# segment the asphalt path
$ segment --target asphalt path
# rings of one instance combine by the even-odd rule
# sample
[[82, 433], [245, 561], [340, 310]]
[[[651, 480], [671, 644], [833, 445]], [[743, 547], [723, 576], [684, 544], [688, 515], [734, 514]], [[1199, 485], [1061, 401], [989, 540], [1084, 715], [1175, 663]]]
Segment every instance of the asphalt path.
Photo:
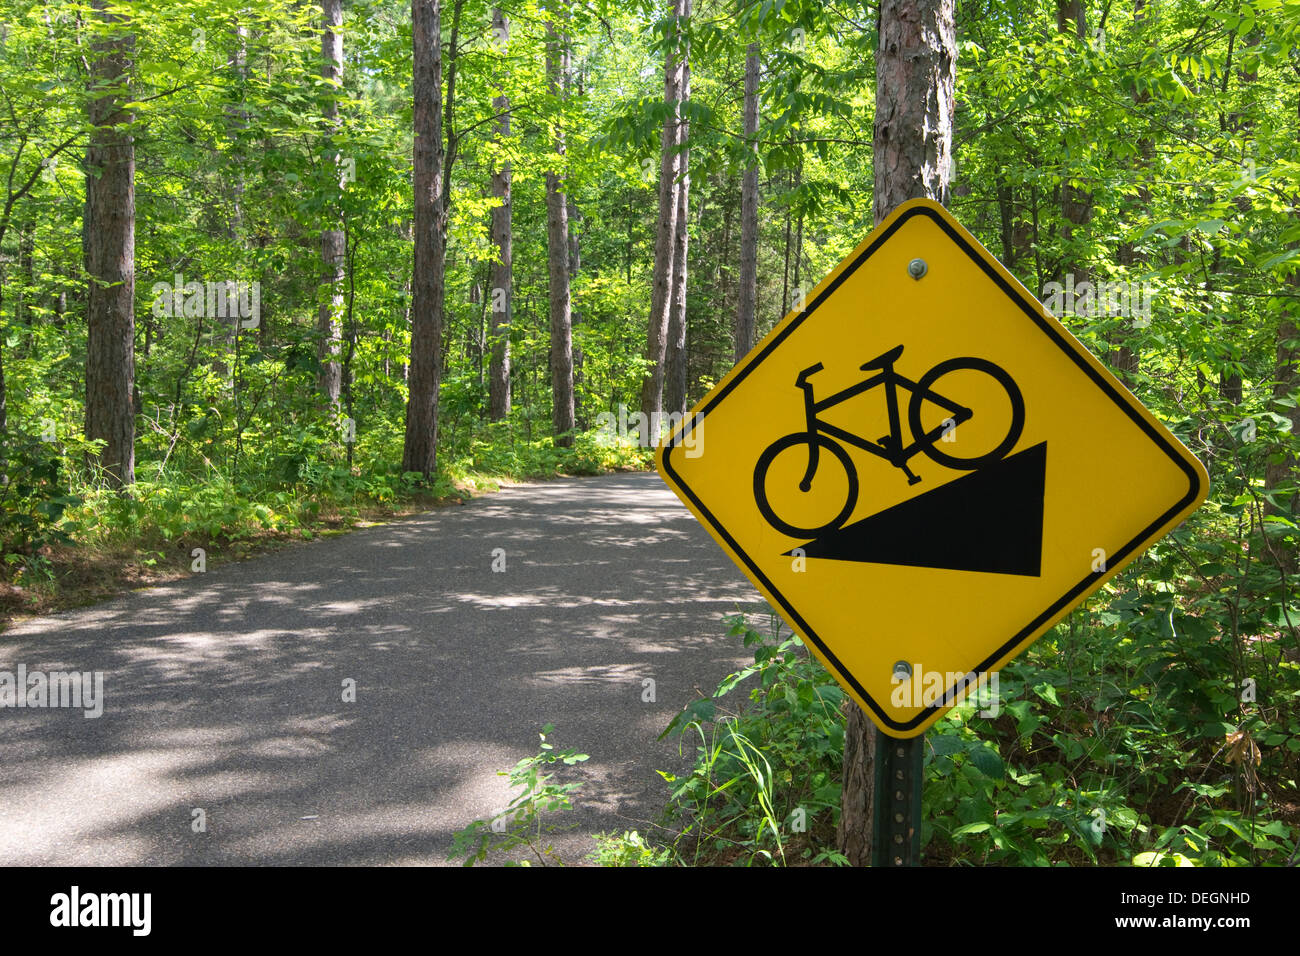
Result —
[[737, 639], [724, 636], [723, 615], [762, 608], [759, 595], [655, 475], [640, 473], [512, 486], [465, 504], [293, 547], [89, 608], [25, 622], [0, 635], [0, 670], [103, 672], [103, 714], [93, 719], [74, 709], [0, 707], [0, 865], [443, 864], [454, 831], [501, 810], [510, 798], [508, 781], [497, 774], [536, 752], [540, 727], [554, 723], [553, 743], [588, 753], [591, 760], [560, 775], [583, 784], [554, 844], [568, 863], [581, 862], [597, 832], [645, 831], [667, 796], [659, 771], [688, 768], [694, 745], [655, 739], [676, 712], [747, 659]]

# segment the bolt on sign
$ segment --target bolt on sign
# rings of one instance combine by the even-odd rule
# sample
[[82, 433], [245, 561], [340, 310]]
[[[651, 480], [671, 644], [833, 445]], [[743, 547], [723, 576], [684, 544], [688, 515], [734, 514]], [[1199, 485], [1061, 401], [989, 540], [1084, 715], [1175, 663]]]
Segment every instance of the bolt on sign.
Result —
[[884, 733], [905, 739], [919, 734], [1195, 510], [1206, 497], [1209, 479], [1202, 464], [975, 239], [939, 203], [914, 199], [896, 209], [663, 439], [656, 455], [661, 476]]

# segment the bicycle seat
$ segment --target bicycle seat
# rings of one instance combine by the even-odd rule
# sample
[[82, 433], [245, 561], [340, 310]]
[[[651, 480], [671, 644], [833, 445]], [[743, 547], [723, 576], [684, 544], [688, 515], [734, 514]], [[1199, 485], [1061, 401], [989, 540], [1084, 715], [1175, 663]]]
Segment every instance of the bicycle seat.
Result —
[[800, 388], [808, 387], [807, 380], [809, 376], [824, 369], [823, 363], [820, 362], [803, 370], [797, 377], [796, 382], [796, 386]]
[[900, 345], [867, 362], [860, 366], [861, 370], [874, 370], [883, 369], [897, 361], [904, 349], [904, 345]]

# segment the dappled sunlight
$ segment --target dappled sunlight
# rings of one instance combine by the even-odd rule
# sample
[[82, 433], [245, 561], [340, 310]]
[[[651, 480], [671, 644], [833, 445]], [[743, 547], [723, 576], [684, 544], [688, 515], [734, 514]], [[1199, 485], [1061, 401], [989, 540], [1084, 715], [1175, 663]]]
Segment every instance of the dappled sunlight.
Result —
[[[540, 727], [554, 723], [553, 744], [592, 755], [564, 777], [586, 781], [571, 818], [581, 829], [559, 841], [575, 853], [588, 851], [591, 832], [621, 830], [655, 811], [664, 789], [656, 770], [682, 767], [675, 742], [654, 740], [681, 707], [745, 661], [742, 647], [723, 633], [722, 616], [759, 605], [760, 597], [651, 473], [508, 487], [497, 495], [209, 571], [88, 609], [27, 622], [0, 636], [0, 666], [104, 672], [104, 712], [93, 720], [69, 710], [1, 709], [0, 863], [222, 864], [227, 863], [442, 863], [453, 831], [500, 810], [510, 799], [504, 771], [536, 751]], [[206, 811], [206, 833], [191, 830], [194, 809]], [[504, 549], [505, 571], [492, 571], [494, 548]], [[642, 699], [647, 677], [655, 681], [654, 699]]]

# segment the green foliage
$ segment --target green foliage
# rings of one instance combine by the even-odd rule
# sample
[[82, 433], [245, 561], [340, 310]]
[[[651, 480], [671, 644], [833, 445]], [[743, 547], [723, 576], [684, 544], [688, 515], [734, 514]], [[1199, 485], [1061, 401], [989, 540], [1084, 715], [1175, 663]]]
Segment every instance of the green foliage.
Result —
[[653, 846], [635, 830], [625, 831], [620, 835], [598, 833], [595, 837], [597, 848], [590, 858], [596, 865], [615, 867], [661, 867], [669, 864], [671, 858], [670, 851], [666, 848]]
[[[557, 831], [558, 825], [549, 822], [547, 815], [571, 809], [570, 795], [582, 786], [581, 782], [554, 783], [554, 775], [542, 772], [557, 762], [569, 767], [589, 759], [589, 755], [570, 750], [558, 751], [547, 740], [547, 735], [554, 732], [554, 725], [548, 724], [541, 729], [538, 754], [521, 760], [509, 771], [500, 771], [499, 775], [508, 776], [511, 787], [518, 790], [505, 810], [490, 821], [476, 820], [454, 834], [448, 859], [460, 859], [465, 867], [484, 862], [491, 853], [509, 853], [523, 846], [540, 865], [564, 864], [548, 840], [546, 835]], [[506, 865], [531, 865], [531, 860], [526, 858]], [[625, 851], [617, 850], [615, 855], [625, 855]], [[629, 838], [628, 847], [635, 847]]]
[[[1234, 651], [1193, 618], [1149, 608], [1129, 589], [1137, 577], [1130, 569], [1091, 613], [1081, 611], [1000, 673], [996, 695], [972, 696], [927, 732], [922, 841], [927, 861], [933, 863], [1048, 866], [1066, 864], [1199, 865], [1281, 865], [1297, 854], [1297, 826], [1283, 816], [1295, 799], [1300, 736], [1300, 668], [1275, 647], [1254, 647], [1259, 669], [1276, 667], [1267, 705], [1243, 707], [1232, 682], [1207, 680], [1199, 671], [1226, 668]], [[774, 621], [765, 637], [739, 616], [727, 619], [728, 634], [755, 648], [755, 664], [726, 678], [713, 697], [693, 701], [665, 730], [698, 739], [694, 769], [682, 779], [664, 773], [672, 789], [664, 822], [678, 835], [671, 843], [675, 863], [782, 864], [797, 845], [800, 859], [816, 864], [844, 862], [835, 847], [844, 727], [838, 686]], [[740, 713], [720, 714], [718, 701], [755, 676], [759, 677]], [[793, 812], [801, 807], [806, 813], [807, 835], [792, 831]]]
[[[365, 512], [461, 498], [501, 482], [649, 467], [652, 452], [601, 425], [602, 415], [639, 405], [653, 264], [666, 45], [680, 28], [692, 51], [687, 387], [693, 401], [730, 369], [739, 272], [740, 176], [759, 167], [758, 332], [769, 330], [872, 226], [876, 9], [796, 0], [703, 2], [679, 25], [655, 6], [570, 6], [574, 84], [562, 100], [545, 87], [545, 11], [531, 1], [513, 7], [509, 47], [493, 44], [487, 2], [465, 2], [456, 69], [439, 419], [439, 471], [429, 482], [401, 470], [411, 323], [411, 78], [409, 4], [362, 0], [345, 5], [343, 84], [320, 81], [319, 8], [275, 0], [248, 7], [223, 0], [119, 0], [111, 23], [69, 4], [0, 0], [0, 411], [0, 584], [54, 591], [66, 553], [133, 547], [143, 564], [194, 546], [314, 533]], [[994, 6], [960, 1], [953, 212], [1037, 295], [1069, 274], [1138, 285], [1144, 314], [1062, 307], [1062, 319], [1210, 468], [1213, 496], [1201, 511], [1003, 674], [1001, 715], [956, 711], [929, 734], [926, 848], [933, 861], [1005, 863], [1281, 863], [1297, 840], [1296, 780], [1300, 778], [1300, 436], [1297, 311], [1300, 288], [1300, 158], [1294, 70], [1300, 23], [1295, 0], [1083, 5], [1084, 30], [1060, 29], [1054, 4], [1014, 0]], [[832, 862], [843, 733], [839, 689], [792, 638], [731, 621], [756, 661], [672, 723], [699, 756], [694, 772], [673, 782], [674, 858], [756, 863]], [[95, 456], [84, 432], [87, 297], [84, 148], [95, 87], [86, 74], [88, 49], [131, 34], [132, 71], [111, 86], [129, 100], [136, 151], [136, 485], [121, 495], [85, 464]], [[570, 450], [552, 443], [546, 173], [563, 175], [579, 259], [572, 282], [578, 434]], [[505, 422], [488, 422], [491, 173], [507, 159], [513, 173], [512, 410]], [[259, 283], [260, 323], [237, 329], [201, 312], [160, 308], [175, 279]], [[338, 408], [321, 399], [319, 309], [339, 296], [344, 389]], [[762, 54], [758, 136], [742, 136], [743, 60], [751, 42]], [[346, 233], [346, 281], [336, 289], [321, 283], [321, 230]], [[661, 859], [643, 836], [629, 833], [601, 845], [610, 863]], [[511, 100], [511, 134], [497, 135], [495, 97]], [[340, 107], [337, 128], [322, 115], [327, 101]]]
[[[844, 729], [839, 706], [845, 695], [834, 681], [772, 615], [766, 634], [750, 626], [743, 614], [727, 618], [728, 633], [753, 650], [754, 663], [726, 677], [711, 697], [697, 700], [674, 718], [661, 736], [677, 732], [683, 740], [698, 738], [695, 766], [684, 778], [662, 774], [673, 789], [665, 821], [679, 833], [673, 846], [679, 860], [691, 862], [722, 860], [744, 865], [842, 861], [831, 845], [838, 822]], [[736, 714], [719, 710], [736, 689], [749, 684], [748, 705]]]

